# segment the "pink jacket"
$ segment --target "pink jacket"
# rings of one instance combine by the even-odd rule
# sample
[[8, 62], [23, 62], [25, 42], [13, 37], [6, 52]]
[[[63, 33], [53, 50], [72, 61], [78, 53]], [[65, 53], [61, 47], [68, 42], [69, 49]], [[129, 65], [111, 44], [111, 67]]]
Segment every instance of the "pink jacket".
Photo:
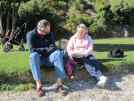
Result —
[[[76, 34], [72, 36], [69, 41], [67, 47], [67, 52], [70, 57], [82, 57], [87, 56], [91, 54], [93, 54], [93, 41], [91, 37], [87, 34], [83, 39], [79, 39], [77, 35], [78, 34]], [[76, 51], [76, 54], [73, 54], [73, 51], [76, 50], [80, 50], [80, 49], [84, 50], [78, 53]]]

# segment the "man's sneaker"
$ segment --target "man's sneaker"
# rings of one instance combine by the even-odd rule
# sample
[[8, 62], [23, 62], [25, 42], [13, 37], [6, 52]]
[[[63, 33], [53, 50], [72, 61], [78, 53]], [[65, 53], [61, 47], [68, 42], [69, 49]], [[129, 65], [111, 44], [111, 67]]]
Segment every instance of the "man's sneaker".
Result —
[[107, 80], [107, 77], [103, 76], [100, 76], [98, 83], [97, 81], [97, 86], [101, 88], [104, 88], [106, 84]]
[[66, 96], [68, 94], [69, 90], [65, 88], [65, 85], [61, 85], [63, 86], [59, 86], [57, 90], [58, 90], [59, 93], [61, 93], [61, 95]]
[[58, 79], [57, 81], [57, 85], [56, 92], [60, 92], [63, 96], [66, 96], [68, 94], [69, 90], [69, 88], [63, 84], [62, 80]]

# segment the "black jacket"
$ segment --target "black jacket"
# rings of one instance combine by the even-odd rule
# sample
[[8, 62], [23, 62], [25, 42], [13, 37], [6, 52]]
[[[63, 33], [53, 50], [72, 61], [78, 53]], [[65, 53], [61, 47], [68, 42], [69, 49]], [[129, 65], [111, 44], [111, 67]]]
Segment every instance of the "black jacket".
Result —
[[42, 36], [44, 35], [40, 35], [38, 34], [36, 29], [33, 30], [27, 33], [27, 42], [29, 49], [30, 47], [30, 52], [32, 53], [33, 52], [37, 52], [43, 56], [48, 56], [57, 49], [56, 45], [55, 44], [55, 34], [52, 32], [49, 33], [49, 34]]

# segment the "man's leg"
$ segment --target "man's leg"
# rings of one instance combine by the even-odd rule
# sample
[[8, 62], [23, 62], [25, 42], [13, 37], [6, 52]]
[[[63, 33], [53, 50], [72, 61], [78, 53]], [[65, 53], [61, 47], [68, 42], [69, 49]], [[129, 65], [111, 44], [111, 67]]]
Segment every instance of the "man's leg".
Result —
[[53, 52], [49, 57], [50, 62], [53, 63], [53, 64], [55, 68], [56, 73], [58, 77], [57, 82], [57, 88], [56, 86], [57, 90], [58, 91], [59, 91], [64, 95], [66, 95], [68, 93], [67, 89], [69, 88], [67, 87], [63, 84], [63, 80], [66, 78], [66, 74], [64, 68], [63, 57], [63, 53], [61, 51], [57, 50], [58, 51]]
[[40, 90], [39, 92], [39, 96], [42, 96], [43, 94], [43, 92], [39, 89], [41, 89], [42, 85], [41, 80], [40, 65], [40, 55], [36, 52], [34, 52], [30, 54], [30, 64], [33, 77], [36, 82], [37, 90]]
[[56, 74], [58, 77], [58, 78], [62, 79], [62, 80], [66, 78], [66, 74], [64, 68], [63, 54], [60, 50], [56, 50], [56, 51], [52, 53], [49, 57], [50, 62], [54, 65], [56, 73]]

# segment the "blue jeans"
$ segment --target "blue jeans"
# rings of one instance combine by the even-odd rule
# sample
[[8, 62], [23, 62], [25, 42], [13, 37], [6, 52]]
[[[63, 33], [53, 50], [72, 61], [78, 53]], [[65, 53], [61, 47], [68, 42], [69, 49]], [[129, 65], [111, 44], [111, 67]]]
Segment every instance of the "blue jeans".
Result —
[[[101, 63], [98, 61], [92, 56], [87, 56], [89, 57], [83, 58], [84, 65], [86, 69], [91, 76], [96, 78], [98, 81], [101, 75], [102, 77], [101, 67]], [[92, 59], [93, 58], [95, 59]]]
[[30, 64], [34, 80], [41, 80], [40, 66], [43, 65], [50, 66], [50, 67], [54, 66], [56, 73], [58, 77], [58, 78], [65, 79], [66, 77], [65, 71], [64, 68], [63, 57], [63, 53], [59, 50], [57, 50], [55, 51], [49, 55], [49, 57], [47, 58], [40, 56], [41, 55], [36, 52], [30, 53]]
[[102, 77], [101, 67], [101, 63], [95, 59], [95, 57], [91, 55], [87, 56], [89, 57], [78, 58], [74, 58], [74, 60], [78, 63], [83, 64], [86, 69], [91, 76], [96, 78], [98, 81], [101, 75]]

